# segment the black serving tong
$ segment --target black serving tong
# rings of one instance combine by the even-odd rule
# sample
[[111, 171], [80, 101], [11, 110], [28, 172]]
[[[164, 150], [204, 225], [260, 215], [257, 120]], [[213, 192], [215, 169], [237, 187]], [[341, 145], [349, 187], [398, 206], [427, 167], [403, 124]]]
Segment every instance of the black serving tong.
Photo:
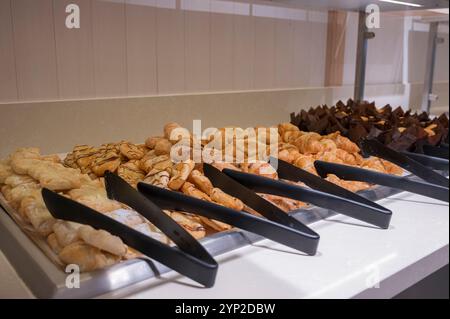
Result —
[[[271, 180], [266, 182], [278, 184], [279, 194], [282, 196], [294, 195], [292, 198], [311, 203], [317, 206], [329, 209], [337, 212], [382, 228], [387, 229], [390, 223], [392, 212], [384, 207], [348, 190], [319, 177], [313, 174], [279, 159], [271, 157], [270, 162], [276, 170], [279, 178], [295, 182], [302, 182], [311, 189], [293, 185], [282, 181], [277, 181]], [[227, 171], [226, 173], [233, 177], [235, 173]], [[287, 186], [288, 192], [282, 190]]]
[[399, 166], [429, 183], [449, 188], [448, 187], [449, 181], [447, 178], [440, 174], [414, 160], [396, 151], [385, 146], [377, 140], [373, 139], [363, 139], [360, 143], [361, 149], [364, 155], [369, 155], [379, 157], [389, 161]]
[[[352, 199], [343, 197], [334, 193], [329, 186], [330, 193], [291, 184], [285, 181], [277, 180], [261, 176], [228, 169], [223, 169], [224, 173], [243, 185], [256, 192], [264, 193], [286, 197], [297, 200], [310, 203], [320, 207], [329, 209], [354, 218], [358, 219], [385, 229], [389, 227], [392, 212], [372, 202], [368, 205], [368, 200], [363, 201], [359, 197], [356, 202], [354, 195]], [[294, 175], [289, 176], [289, 174], [281, 175], [288, 176], [290, 180], [298, 181]], [[318, 177], [321, 181], [322, 186], [327, 182]], [[336, 191], [342, 194], [344, 192]]]
[[371, 170], [345, 165], [320, 161], [315, 161], [314, 165], [319, 175], [325, 177], [329, 174], [333, 174], [343, 179], [348, 180], [358, 181], [382, 185], [407, 191], [447, 202], [449, 202], [449, 188], [442, 186], [419, 181], [413, 181], [408, 178], [378, 172]]
[[[203, 200], [191, 197], [181, 193], [168, 190], [144, 183], [139, 183], [138, 188], [141, 193], [159, 206], [164, 209], [185, 211], [223, 222], [236, 227], [259, 235], [298, 250], [305, 251], [305, 243], [304, 245], [305, 236], [304, 232], [286, 226], [245, 212], [238, 211], [213, 203]], [[306, 251], [313, 252], [307, 248]], [[309, 234], [307, 240], [309, 241]]]
[[446, 171], [450, 170], [449, 169], [449, 160], [444, 158], [436, 157], [424, 154], [416, 153], [415, 153], [404, 151], [405, 152], [400, 152], [404, 155], [422, 164], [422, 165], [426, 166], [435, 170]]
[[449, 151], [448, 144], [444, 144], [440, 146], [423, 145], [423, 150], [425, 154], [430, 156], [437, 157], [449, 160]]
[[178, 247], [171, 247], [92, 209], [70, 199], [44, 188], [42, 194], [46, 205], [51, 214], [56, 218], [89, 225], [95, 228], [105, 230], [121, 238], [126, 244], [152, 259], [157, 261], [207, 287], [213, 287], [218, 269], [218, 264], [200, 243], [151, 201], [135, 190], [127, 183], [119, 177], [111, 173], [107, 173], [105, 177], [108, 196], [130, 206], [150, 221], [174, 242]]
[[233, 179], [213, 166], [205, 163], [204, 162], [203, 167], [204, 174], [210, 179], [214, 186], [218, 187], [227, 193], [242, 200], [247, 206], [253, 209], [266, 218], [271, 221], [282, 225], [285, 227], [294, 229], [298, 234], [296, 241], [296, 248], [310, 255], [316, 255], [318, 244], [320, 239], [319, 235], [303, 223], [290, 216], [274, 205], [262, 198], [254, 192]]

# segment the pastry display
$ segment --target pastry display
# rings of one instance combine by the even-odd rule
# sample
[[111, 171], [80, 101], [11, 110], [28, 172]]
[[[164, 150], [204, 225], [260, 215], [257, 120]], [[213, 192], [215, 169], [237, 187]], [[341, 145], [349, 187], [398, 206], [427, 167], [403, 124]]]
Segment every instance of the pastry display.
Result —
[[[62, 264], [77, 263], [82, 271], [90, 271], [108, 266], [125, 259], [138, 257], [139, 253], [127, 247], [120, 238], [100, 229], [95, 229], [90, 226], [55, 219], [48, 211], [41, 195], [42, 188], [53, 190], [149, 236], [166, 243], [171, 243], [159, 230], [141, 215], [122, 204], [107, 197], [103, 177], [107, 171], [114, 172], [135, 188], [140, 181], [235, 210], [259, 215], [240, 200], [215, 187], [203, 173], [203, 156], [200, 162], [195, 160], [195, 152], [206, 154], [210, 164], [221, 170], [232, 169], [278, 180], [277, 172], [268, 162], [269, 155], [274, 156], [315, 174], [314, 161], [319, 160], [357, 166], [391, 174], [401, 175], [403, 170], [389, 162], [374, 157], [365, 159], [361, 156], [358, 145], [337, 132], [318, 133], [301, 131], [297, 126], [290, 123], [283, 123], [275, 127], [249, 129], [231, 128], [221, 128], [199, 139], [176, 123], [170, 123], [164, 126], [162, 136], [147, 137], [144, 144], [136, 144], [126, 141], [104, 144], [99, 146], [77, 145], [62, 160], [56, 155], [42, 156], [38, 148], [22, 148], [15, 151], [7, 158], [0, 161], [0, 182], [1, 192], [7, 203], [14, 211], [13, 218], [28, 233], [38, 236], [56, 257], [57, 262]], [[230, 230], [232, 226], [218, 221], [186, 212], [165, 210], [166, 213], [198, 240], [210, 233]], [[306, 203], [274, 195], [258, 194], [287, 213], [305, 207]], [[354, 192], [371, 187], [367, 183], [343, 180], [334, 175], [330, 175], [325, 179]]]
[[[283, 160], [298, 167], [317, 175], [314, 165], [314, 161], [318, 160], [361, 167], [362, 168], [370, 169], [389, 174], [402, 175], [404, 170], [399, 167], [387, 161], [375, 157], [363, 158], [360, 154], [360, 150], [357, 144], [342, 136], [337, 131], [327, 135], [320, 135], [317, 133], [309, 133], [301, 131], [298, 127], [290, 123], [284, 123], [279, 125], [280, 139], [281, 139], [278, 157]], [[333, 175], [326, 178], [329, 181], [354, 192], [366, 189], [371, 186], [367, 183], [352, 181], [344, 181]]]
[[352, 141], [357, 143], [361, 138], [375, 138], [386, 145], [398, 151], [409, 151], [423, 153], [423, 145], [439, 146], [442, 142], [448, 144], [449, 117], [444, 113], [437, 117], [432, 117], [425, 112], [419, 113], [414, 113], [410, 110], [404, 111], [401, 107], [393, 108], [389, 105], [379, 108], [374, 103], [356, 102], [350, 99], [345, 103], [341, 101], [337, 102], [335, 106], [329, 107], [325, 105], [291, 114], [291, 123], [303, 131], [313, 132], [324, 135], [336, 132], [340, 132]]
[[131, 252], [118, 236], [114, 236], [103, 230], [94, 229], [89, 226], [55, 219], [49, 212], [46, 207], [41, 194], [41, 189], [45, 187], [58, 192], [78, 202], [106, 215], [135, 229], [143, 232], [147, 229], [149, 235], [163, 241], [169, 242], [153, 225], [144, 218], [132, 210], [113, 200], [108, 199], [102, 180], [98, 178], [92, 180], [93, 174], [82, 173], [80, 165], [88, 171], [89, 166], [96, 162], [95, 154], [100, 151], [87, 146], [76, 147], [73, 153], [62, 163], [57, 156], [41, 156], [39, 150], [35, 148], [25, 148], [19, 149], [11, 154], [8, 159], [2, 161], [0, 165], [1, 191], [6, 201], [16, 212], [12, 217], [25, 231], [34, 236], [38, 236], [42, 242], [46, 242], [60, 264], [74, 263], [80, 266], [80, 271], [91, 271], [113, 264], [136, 254]]

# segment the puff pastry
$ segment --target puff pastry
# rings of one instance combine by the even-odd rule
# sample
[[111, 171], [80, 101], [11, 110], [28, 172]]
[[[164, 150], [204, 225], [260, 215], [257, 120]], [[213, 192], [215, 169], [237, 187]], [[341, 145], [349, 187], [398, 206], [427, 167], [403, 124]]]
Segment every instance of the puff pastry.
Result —
[[82, 272], [92, 271], [97, 269], [101, 269], [114, 264], [120, 260], [120, 257], [109, 253], [103, 252], [99, 249], [82, 242], [75, 242], [63, 248], [60, 253], [59, 257], [64, 263], [69, 264], [75, 264], [79, 266]]
[[87, 225], [82, 225], [78, 230], [78, 236], [86, 243], [92, 246], [117, 256], [123, 256], [127, 253], [127, 249], [120, 238], [109, 233], [103, 230], [97, 230]]

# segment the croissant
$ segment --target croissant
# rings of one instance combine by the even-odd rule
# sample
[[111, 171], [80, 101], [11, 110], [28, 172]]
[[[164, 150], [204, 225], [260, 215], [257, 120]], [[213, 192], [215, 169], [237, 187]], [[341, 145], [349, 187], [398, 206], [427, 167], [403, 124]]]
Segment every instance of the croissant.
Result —
[[315, 159], [312, 155], [304, 155], [300, 154], [295, 160], [293, 163], [296, 166], [302, 169], [306, 170], [310, 172], [315, 173], [315, 169], [314, 165]]
[[296, 146], [288, 143], [280, 143], [278, 149], [278, 158], [282, 160], [292, 164], [301, 154], [299, 152]]
[[329, 174], [326, 178], [326, 180], [346, 189], [353, 192], [357, 192], [369, 188], [370, 186], [368, 183], [356, 181], [351, 181], [343, 180], [339, 178], [335, 175], [333, 174]]
[[326, 138], [333, 140], [336, 144], [337, 147], [348, 152], [349, 153], [358, 153], [360, 152], [360, 148], [354, 143], [347, 138], [342, 136], [339, 131], [326, 136]]
[[298, 138], [291, 144], [293, 144], [299, 149], [300, 153], [305, 154], [316, 154], [321, 152], [324, 151], [324, 146], [320, 141], [322, 138], [322, 136], [316, 133], [309, 133], [302, 135]]
[[374, 157], [370, 157], [370, 158], [364, 160], [362, 164], [361, 165], [362, 168], [369, 169], [381, 172], [385, 172], [385, 168], [383, 164], [379, 158]]
[[282, 139], [283, 142], [287, 143], [294, 144], [297, 139], [306, 134], [300, 131], [286, 131], [281, 135]]
[[325, 153], [316, 154], [315, 158], [318, 160], [340, 164], [344, 164], [344, 161], [337, 157], [337, 153], [335, 152], [323, 152]]
[[300, 131], [298, 127], [290, 123], [282, 123], [278, 125], [278, 131], [281, 136], [284, 136], [285, 133], [289, 131], [293, 131], [293, 132], [297, 131], [298, 132]]
[[357, 153], [355, 153], [351, 154], [346, 151], [341, 149], [337, 149], [335, 153], [337, 158], [339, 159], [344, 163], [350, 165], [358, 165], [362, 163], [363, 162], [363, 158]]
[[386, 173], [395, 175], [399, 175], [399, 176], [403, 175], [404, 171], [402, 168], [388, 161], [381, 159], [380, 159], [382, 163], [384, 166]]
[[261, 161], [259, 161], [255, 163], [243, 163], [241, 164], [241, 168], [246, 172], [266, 177], [268, 178], [277, 179], [278, 177], [276, 170], [272, 167], [269, 163]]

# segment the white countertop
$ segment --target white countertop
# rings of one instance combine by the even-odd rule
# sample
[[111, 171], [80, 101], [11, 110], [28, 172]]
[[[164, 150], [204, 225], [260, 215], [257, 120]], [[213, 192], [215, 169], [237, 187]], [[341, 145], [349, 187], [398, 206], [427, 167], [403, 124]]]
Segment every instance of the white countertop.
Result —
[[[303, 255], [283, 246], [267, 240], [217, 257], [219, 268], [216, 285], [209, 289], [200, 288], [193, 282], [173, 272], [140, 283], [139, 285], [113, 292], [104, 297], [159, 298], [353, 298], [388, 298], [392, 297], [449, 263], [449, 212], [447, 203], [407, 193], [403, 193], [378, 202], [393, 211], [393, 215], [390, 230], [381, 230], [341, 215], [313, 224], [312, 228], [322, 235], [318, 254], [312, 257]], [[29, 291], [1, 252], [0, 254], [0, 298], [20, 298], [33, 297]], [[379, 282], [378, 288], [370, 288]]]

